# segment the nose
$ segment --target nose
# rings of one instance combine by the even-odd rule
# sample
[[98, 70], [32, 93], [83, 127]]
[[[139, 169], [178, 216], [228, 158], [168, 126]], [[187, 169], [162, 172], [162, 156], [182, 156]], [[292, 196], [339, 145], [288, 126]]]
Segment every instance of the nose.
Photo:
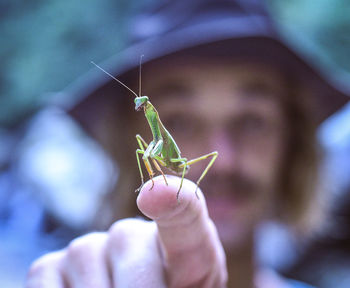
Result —
[[212, 168], [219, 172], [225, 172], [230, 171], [231, 173], [235, 170], [239, 170], [239, 163], [240, 156], [239, 158], [238, 148], [232, 140], [230, 136], [222, 129], [216, 130], [212, 132], [210, 139], [210, 146], [211, 150], [216, 150], [220, 153]]

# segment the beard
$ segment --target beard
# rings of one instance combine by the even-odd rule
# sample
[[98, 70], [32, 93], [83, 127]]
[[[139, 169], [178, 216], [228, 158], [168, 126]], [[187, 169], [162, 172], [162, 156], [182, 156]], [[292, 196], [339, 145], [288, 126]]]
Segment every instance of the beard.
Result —
[[214, 222], [218, 231], [221, 240], [225, 248], [229, 250], [234, 250], [240, 247], [253, 235], [256, 226], [266, 216], [266, 204], [270, 197], [268, 195], [269, 188], [263, 182], [243, 174], [231, 172], [225, 173], [215, 173], [215, 171], [211, 171], [210, 175], [207, 176], [200, 185], [206, 199], [209, 215]]
[[241, 173], [216, 173], [213, 171], [204, 178], [200, 185], [206, 198], [218, 197], [219, 198], [229, 198], [239, 202], [247, 201], [257, 197], [260, 191], [263, 190], [264, 185], [259, 181]]

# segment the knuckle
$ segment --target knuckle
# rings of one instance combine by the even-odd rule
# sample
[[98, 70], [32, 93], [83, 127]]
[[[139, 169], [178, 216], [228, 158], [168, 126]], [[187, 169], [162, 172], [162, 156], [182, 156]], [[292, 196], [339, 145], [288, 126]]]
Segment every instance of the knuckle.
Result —
[[73, 259], [79, 259], [82, 257], [86, 258], [86, 256], [93, 254], [93, 253], [96, 249], [96, 248], [100, 247], [104, 240], [106, 236], [104, 233], [100, 233], [96, 232], [94, 233], [90, 233], [86, 235], [77, 238], [71, 241], [66, 250], [67, 257]]
[[110, 237], [116, 239], [120, 239], [126, 237], [130, 235], [134, 235], [134, 234], [142, 231], [145, 230], [145, 225], [149, 225], [149, 222], [142, 219], [131, 218], [128, 218], [117, 221], [111, 227], [109, 231]]
[[39, 259], [32, 263], [29, 269], [27, 276], [27, 278], [32, 278], [37, 276], [41, 274], [46, 266], [44, 262], [40, 257]]
[[29, 278], [33, 278], [39, 276], [43, 274], [49, 269], [51, 269], [57, 267], [62, 258], [62, 252], [60, 251], [56, 251], [58, 252], [53, 252], [45, 255], [39, 258], [32, 263], [28, 271], [27, 277]]
[[107, 243], [108, 249], [116, 249], [117, 251], [121, 251], [127, 247], [131, 243], [136, 239], [138, 240], [143, 239], [152, 233], [156, 227], [155, 223], [141, 219], [131, 218], [127, 218], [115, 222], [110, 228], [108, 233], [109, 233], [108, 241]]
[[[91, 287], [91, 278], [94, 273], [100, 269], [104, 268], [106, 256], [105, 251], [105, 241], [107, 238], [107, 233], [96, 233], [98, 232], [85, 235], [75, 239], [69, 244], [65, 251], [64, 266], [64, 270], [67, 274], [71, 275], [73, 274], [78, 276], [84, 285], [84, 287]], [[84, 282], [88, 281], [88, 283]]]
[[130, 221], [130, 219], [122, 219], [124, 220], [119, 220], [113, 223], [110, 228], [109, 231], [110, 236], [114, 237], [118, 237], [119, 235], [123, 235], [128, 228], [128, 224]]

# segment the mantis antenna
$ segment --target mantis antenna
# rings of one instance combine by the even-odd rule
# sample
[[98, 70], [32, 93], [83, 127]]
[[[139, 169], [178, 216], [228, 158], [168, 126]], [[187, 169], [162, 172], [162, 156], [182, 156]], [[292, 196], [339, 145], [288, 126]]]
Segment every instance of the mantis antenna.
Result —
[[143, 53], [140, 57], [139, 70], [139, 96], [141, 96], [141, 73], [142, 59], [144, 57]]
[[139, 96], [135, 93], [135, 92], [122, 82], [116, 78], [108, 72], [98, 65], [92, 61], [90, 62], [106, 74], [110, 76], [111, 78], [115, 80], [120, 84], [126, 88], [130, 91], [137, 97]]

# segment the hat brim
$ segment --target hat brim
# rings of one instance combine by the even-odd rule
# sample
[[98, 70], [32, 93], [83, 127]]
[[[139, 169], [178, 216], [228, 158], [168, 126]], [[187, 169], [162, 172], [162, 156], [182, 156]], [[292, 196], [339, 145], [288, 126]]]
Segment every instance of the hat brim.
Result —
[[[331, 83], [316, 69], [310, 63], [286, 46], [280, 38], [262, 25], [255, 26], [247, 25], [237, 25], [237, 23], [211, 23], [204, 27], [195, 27], [190, 29], [176, 31], [160, 37], [155, 37], [134, 45], [101, 64], [109, 72], [119, 78], [138, 67], [140, 55], [144, 55], [143, 65], [158, 59], [179, 53], [189, 53], [202, 50], [209, 51], [220, 56], [256, 57], [279, 64], [289, 70], [290, 74], [294, 74], [299, 81], [312, 90], [315, 98], [315, 105], [312, 110], [317, 122], [320, 123], [342, 107], [349, 99], [350, 91], [341, 91]], [[105, 101], [107, 97], [122, 98], [126, 90], [118, 90], [114, 84], [113, 95], [104, 92], [111, 89], [111, 78], [94, 68], [63, 91], [66, 99], [71, 99], [62, 105], [83, 127], [94, 136], [94, 132], [91, 128], [91, 122], [98, 118], [98, 103]], [[135, 72], [135, 77], [139, 76]], [[240, 27], [235, 29], [231, 27]], [[222, 29], [219, 27], [227, 27]]]

